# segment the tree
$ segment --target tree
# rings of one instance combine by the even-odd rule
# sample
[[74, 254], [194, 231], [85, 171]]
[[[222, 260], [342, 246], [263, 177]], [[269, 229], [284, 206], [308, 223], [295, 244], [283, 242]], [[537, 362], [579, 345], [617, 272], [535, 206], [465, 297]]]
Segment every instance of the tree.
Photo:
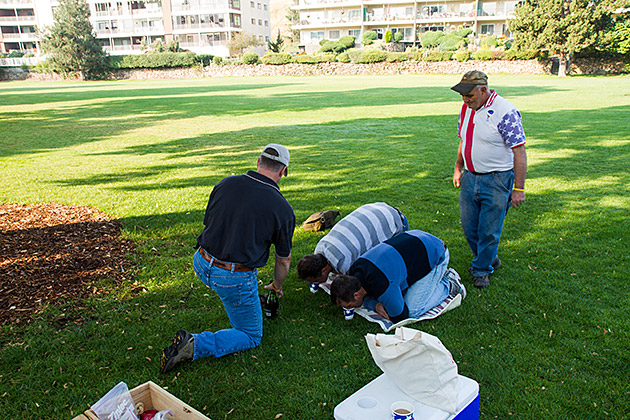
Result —
[[613, 9], [612, 3], [616, 0], [524, 0], [516, 7], [514, 19], [510, 20], [509, 27], [515, 36], [514, 46], [519, 49], [547, 49], [559, 55], [560, 63], [558, 76], [566, 76], [566, 62], [570, 55], [586, 49], [595, 47], [602, 42], [604, 33], [610, 22]]
[[242, 54], [244, 50], [250, 47], [256, 47], [262, 45], [258, 38], [254, 35], [246, 32], [240, 32], [234, 34], [232, 38], [228, 41], [227, 45], [229, 49], [231, 55], [234, 51], [238, 54]]
[[630, 53], [630, 12], [627, 13], [616, 18], [614, 27], [607, 33], [606, 42], [607, 49], [622, 55]]
[[[300, 43], [300, 31], [292, 27], [299, 25], [299, 12], [296, 10], [290, 8], [285, 18], [289, 21], [290, 31], [290, 38], [292, 43]], [[294, 6], [299, 4], [299, 0], [294, 0], [293, 2]]]
[[53, 26], [45, 29], [42, 35], [42, 52], [51, 55], [47, 59], [47, 64], [52, 70], [65, 76], [72, 74], [77, 74], [81, 80], [93, 77], [105, 68], [106, 56], [99, 41], [95, 37], [93, 28], [89, 20], [90, 12], [85, 0], [59, 0], [59, 7], [53, 11]]
[[278, 31], [276, 41], [269, 41], [268, 44], [269, 50], [270, 50], [275, 53], [280, 53], [284, 40], [281, 35], [279, 29]]

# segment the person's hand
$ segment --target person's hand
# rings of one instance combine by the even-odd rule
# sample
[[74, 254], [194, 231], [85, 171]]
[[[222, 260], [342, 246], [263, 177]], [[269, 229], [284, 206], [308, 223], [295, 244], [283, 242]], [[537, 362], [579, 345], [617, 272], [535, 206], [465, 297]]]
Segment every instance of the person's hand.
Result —
[[390, 319], [388, 314], [383, 305], [380, 302], [376, 304], [375, 311], [381, 316], [389, 320]]
[[456, 168], [454, 171], [453, 178], [453, 184], [455, 188], [459, 188], [461, 184], [460, 181], [462, 176], [462, 172], [461, 169]]
[[521, 205], [525, 200], [525, 192], [523, 191], [513, 191], [512, 194], [512, 202], [511, 206], [513, 207], [517, 207]]
[[283, 289], [281, 288], [279, 289], [275, 287], [273, 281], [271, 283], [265, 286], [264, 285], [264, 289], [277, 291], [278, 297], [283, 297]]

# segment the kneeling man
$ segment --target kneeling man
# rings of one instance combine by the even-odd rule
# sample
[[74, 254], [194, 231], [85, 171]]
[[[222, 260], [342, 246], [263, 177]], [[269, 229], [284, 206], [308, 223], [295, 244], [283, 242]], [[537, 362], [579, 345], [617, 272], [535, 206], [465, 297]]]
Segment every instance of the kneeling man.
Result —
[[331, 286], [331, 299], [334, 304], [348, 308], [365, 307], [396, 323], [409, 318], [417, 318], [443, 301], [448, 295], [451, 287], [461, 287], [462, 298], [466, 296], [462, 285], [452, 285], [448, 274], [449, 253], [443, 242], [438, 238], [421, 230], [411, 230], [399, 234], [369, 250], [353, 263], [347, 274], [338, 276]]

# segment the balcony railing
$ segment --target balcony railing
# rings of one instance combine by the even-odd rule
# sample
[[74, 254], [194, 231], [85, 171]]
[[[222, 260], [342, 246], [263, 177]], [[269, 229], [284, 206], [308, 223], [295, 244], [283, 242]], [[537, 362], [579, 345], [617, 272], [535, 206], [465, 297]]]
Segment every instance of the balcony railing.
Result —
[[37, 37], [36, 33], [22, 33], [24, 34], [16, 33], [4, 33], [1, 35], [3, 39], [8, 40], [25, 40], [36, 41]]
[[174, 24], [173, 27], [174, 31], [175, 29], [179, 30], [184, 29], [188, 30], [189, 29], [196, 30], [201, 29], [218, 28], [222, 28], [226, 27], [226, 23], [220, 23], [208, 22], [206, 23], [184, 24]]
[[0, 0], [0, 5], [20, 5], [18, 6], [23, 7], [26, 5], [34, 5], [34, 0]]

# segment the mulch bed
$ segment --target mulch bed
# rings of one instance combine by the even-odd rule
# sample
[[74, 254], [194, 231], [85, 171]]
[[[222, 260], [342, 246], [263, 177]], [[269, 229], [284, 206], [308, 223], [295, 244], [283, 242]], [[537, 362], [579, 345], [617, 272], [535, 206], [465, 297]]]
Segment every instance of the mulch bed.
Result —
[[130, 277], [131, 261], [125, 256], [134, 251], [133, 243], [120, 238], [120, 222], [94, 208], [67, 206], [52, 203], [34, 205], [0, 204], [0, 325], [30, 322], [44, 305], [66, 304], [100, 294], [101, 290], [96, 286], [95, 280], [106, 278], [120, 283]]

